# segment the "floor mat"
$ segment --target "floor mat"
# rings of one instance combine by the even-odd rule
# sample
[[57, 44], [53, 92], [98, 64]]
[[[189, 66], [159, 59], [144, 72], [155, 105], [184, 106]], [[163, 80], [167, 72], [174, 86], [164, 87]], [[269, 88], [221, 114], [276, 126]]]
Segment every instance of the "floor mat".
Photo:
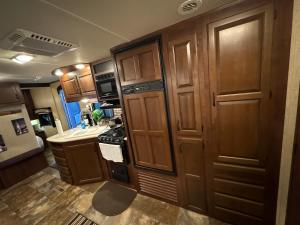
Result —
[[90, 220], [81, 214], [78, 213], [76, 214], [70, 218], [70, 220], [65, 224], [68, 225], [98, 225], [98, 224]]
[[107, 182], [96, 192], [93, 198], [92, 203], [94, 209], [107, 216], [114, 216], [119, 214], [126, 210], [130, 205], [135, 198], [137, 194], [137, 192], [136, 191], [120, 185], [111, 182]]

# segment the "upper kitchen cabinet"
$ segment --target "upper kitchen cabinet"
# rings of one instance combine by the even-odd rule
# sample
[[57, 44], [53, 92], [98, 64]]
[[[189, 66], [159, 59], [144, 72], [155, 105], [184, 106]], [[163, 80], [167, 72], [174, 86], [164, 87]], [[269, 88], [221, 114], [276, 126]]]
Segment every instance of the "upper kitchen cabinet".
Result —
[[67, 102], [71, 101], [75, 101], [80, 99], [81, 95], [81, 94], [77, 78], [76, 76], [70, 77], [69, 76], [67, 73], [60, 78], [61, 85], [64, 91], [65, 97]]
[[17, 83], [0, 83], [1, 94], [0, 97], [0, 105], [9, 104], [20, 104], [24, 103], [23, 95], [19, 86]]
[[145, 45], [141, 47], [134, 48], [118, 54], [116, 55], [116, 59], [120, 81], [122, 86], [158, 80], [162, 79], [159, 52], [159, 47], [157, 42]]
[[[85, 64], [77, 64], [83, 66], [76, 68], [77, 65], [73, 66], [69, 66], [64, 68], [59, 69], [63, 74], [60, 78], [61, 85], [64, 91], [65, 97], [67, 102], [76, 101], [80, 100], [84, 97], [96, 97], [96, 93], [94, 81], [89, 65]], [[54, 70], [54, 74], [56, 73]]]
[[92, 76], [91, 71], [89, 67], [82, 70], [82, 71], [78, 77], [77, 75], [78, 82], [80, 89], [82, 95], [87, 96], [95, 96], [96, 93], [94, 80], [93, 75]]

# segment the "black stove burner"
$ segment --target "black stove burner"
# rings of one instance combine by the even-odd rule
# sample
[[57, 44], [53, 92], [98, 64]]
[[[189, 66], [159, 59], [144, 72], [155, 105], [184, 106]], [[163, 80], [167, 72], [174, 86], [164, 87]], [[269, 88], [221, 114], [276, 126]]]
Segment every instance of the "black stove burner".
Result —
[[125, 130], [124, 126], [117, 126], [98, 136], [98, 141], [101, 143], [111, 144], [115, 144], [122, 145], [124, 141], [125, 136], [126, 138]]

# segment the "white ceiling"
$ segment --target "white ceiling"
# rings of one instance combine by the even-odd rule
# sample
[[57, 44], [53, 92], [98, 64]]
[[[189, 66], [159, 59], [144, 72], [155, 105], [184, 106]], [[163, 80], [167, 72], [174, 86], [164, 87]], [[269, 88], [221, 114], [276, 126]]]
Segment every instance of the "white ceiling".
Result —
[[[58, 67], [81, 62], [89, 62], [109, 56], [109, 49], [114, 46], [123, 43], [168, 26], [190, 17], [197, 15], [223, 5], [235, 1], [233, 0], [203, 0], [203, 5], [195, 14], [184, 16], [177, 14], [177, 7], [185, 0], [1, 0], [0, 7], [0, 40], [8, 34], [18, 28], [26, 29], [31, 31], [67, 41], [79, 44], [80, 48], [75, 51], [66, 53], [57, 57], [48, 57], [36, 56], [33, 61], [27, 64], [20, 65], [8, 60], [17, 53], [0, 49], [0, 81], [7, 81], [16, 80], [23, 83], [40, 82], [52, 82], [58, 78], [50, 75], [51, 71]], [[42, 76], [42, 80], [34, 81], [35, 76]]]

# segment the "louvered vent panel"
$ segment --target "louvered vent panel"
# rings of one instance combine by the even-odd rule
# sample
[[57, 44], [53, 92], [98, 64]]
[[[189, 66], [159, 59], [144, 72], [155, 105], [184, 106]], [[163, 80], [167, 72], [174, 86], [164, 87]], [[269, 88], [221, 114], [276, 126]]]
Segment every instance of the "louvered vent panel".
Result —
[[138, 174], [138, 180], [141, 192], [147, 194], [154, 196], [156, 196], [166, 200], [169, 201], [176, 203], [178, 202], [178, 196], [175, 177], [151, 173], [149, 172], [139, 171]]
[[0, 48], [7, 50], [10, 50], [18, 52], [23, 52], [35, 55], [56, 56], [65, 53], [65, 52], [77, 49], [80, 45], [71, 42], [58, 39], [41, 34], [26, 30], [22, 29], [16, 29], [11, 33], [4, 38], [5, 39], [0, 40]]

